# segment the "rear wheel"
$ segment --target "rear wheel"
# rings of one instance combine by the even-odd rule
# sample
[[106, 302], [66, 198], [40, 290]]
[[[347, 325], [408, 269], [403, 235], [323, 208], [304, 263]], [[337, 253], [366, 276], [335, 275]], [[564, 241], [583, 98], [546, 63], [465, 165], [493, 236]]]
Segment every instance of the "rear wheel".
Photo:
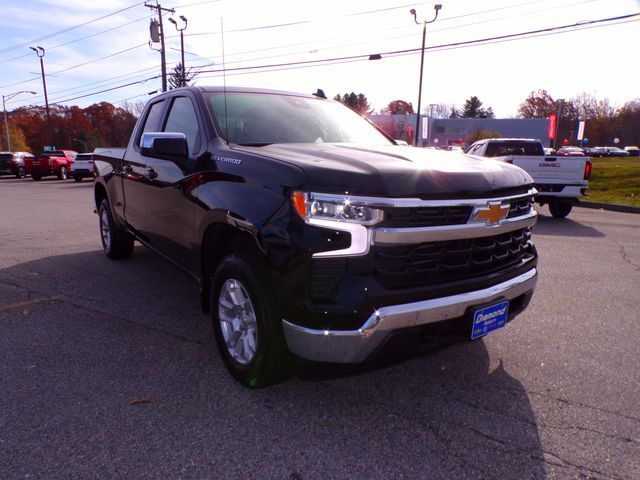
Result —
[[66, 180], [68, 177], [68, 172], [66, 167], [64, 166], [62, 166], [58, 174], [58, 178], [61, 180]]
[[99, 212], [100, 231], [103, 248], [105, 255], [112, 259], [121, 259], [130, 257], [133, 253], [134, 239], [129, 233], [121, 229], [115, 224], [109, 204], [107, 200], [103, 199], [100, 205]]
[[229, 372], [242, 384], [251, 388], [263, 387], [283, 381], [293, 374], [293, 358], [286, 346], [280, 318], [270, 300], [274, 297], [268, 293], [269, 283], [260, 259], [249, 260], [234, 254], [224, 258], [214, 274], [211, 291], [211, 311], [216, 342], [221, 356]]
[[554, 218], [565, 218], [569, 214], [572, 209], [572, 203], [556, 202], [549, 202], [549, 210], [551, 214]]
[[19, 166], [16, 173], [16, 178], [22, 179], [20, 178], [25, 178], [25, 171], [24, 167], [20, 166]]

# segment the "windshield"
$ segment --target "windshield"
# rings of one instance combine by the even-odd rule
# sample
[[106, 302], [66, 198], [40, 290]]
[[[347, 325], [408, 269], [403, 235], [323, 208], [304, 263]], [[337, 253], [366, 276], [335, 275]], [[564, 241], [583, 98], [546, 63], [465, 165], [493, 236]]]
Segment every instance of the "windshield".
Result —
[[221, 136], [226, 137], [230, 143], [258, 146], [276, 143], [355, 143], [373, 145], [389, 145], [393, 143], [356, 113], [339, 103], [317, 98], [309, 98], [280, 94], [227, 92], [226, 101], [224, 92], [206, 94]]
[[540, 156], [544, 156], [544, 150], [540, 142], [514, 141], [499, 141], [497, 142], [490, 142], [486, 150], [486, 157], [492, 157], [518, 155]]

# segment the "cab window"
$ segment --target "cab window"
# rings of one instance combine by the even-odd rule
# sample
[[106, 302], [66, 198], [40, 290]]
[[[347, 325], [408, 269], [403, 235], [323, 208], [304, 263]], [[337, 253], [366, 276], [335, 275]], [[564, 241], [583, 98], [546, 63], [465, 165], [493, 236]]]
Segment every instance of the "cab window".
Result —
[[142, 134], [142, 133], [158, 131], [160, 117], [163, 111], [164, 101], [160, 101], [153, 104], [149, 109], [142, 129], [139, 133], [139, 136], [136, 142], [139, 146]]
[[183, 133], [186, 137], [189, 151], [189, 155], [192, 155], [200, 150], [200, 130], [195, 109], [190, 99], [186, 97], [176, 97], [173, 102], [163, 130], [165, 132], [176, 132]]

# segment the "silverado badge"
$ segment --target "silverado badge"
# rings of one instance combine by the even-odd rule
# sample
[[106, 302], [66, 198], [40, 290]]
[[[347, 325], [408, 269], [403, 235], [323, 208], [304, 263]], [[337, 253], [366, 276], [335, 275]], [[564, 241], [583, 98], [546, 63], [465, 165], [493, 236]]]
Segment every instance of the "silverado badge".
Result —
[[490, 202], [485, 206], [476, 206], [473, 211], [469, 221], [469, 223], [479, 223], [483, 222], [487, 225], [494, 225], [499, 223], [503, 220], [507, 218], [510, 208], [509, 204], [504, 205], [499, 202]]

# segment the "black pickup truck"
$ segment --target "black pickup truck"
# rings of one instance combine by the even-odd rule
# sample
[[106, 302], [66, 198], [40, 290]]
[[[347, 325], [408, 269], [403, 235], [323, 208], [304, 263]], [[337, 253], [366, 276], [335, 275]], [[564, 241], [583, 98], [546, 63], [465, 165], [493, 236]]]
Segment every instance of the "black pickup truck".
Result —
[[236, 379], [253, 388], [284, 380], [291, 372], [296, 358], [315, 363], [369, 365], [408, 345], [416, 346], [444, 336], [475, 339], [505, 325], [528, 305], [537, 281], [537, 254], [530, 235], [536, 218], [532, 177], [516, 166], [435, 150], [400, 146], [350, 109], [320, 96], [241, 88], [187, 87], [161, 94], [148, 102], [126, 149], [100, 149], [93, 154], [96, 168], [95, 201], [104, 253], [113, 260], [130, 257], [136, 239], [190, 274], [199, 282], [203, 309], [211, 314], [215, 336], [223, 361]]

